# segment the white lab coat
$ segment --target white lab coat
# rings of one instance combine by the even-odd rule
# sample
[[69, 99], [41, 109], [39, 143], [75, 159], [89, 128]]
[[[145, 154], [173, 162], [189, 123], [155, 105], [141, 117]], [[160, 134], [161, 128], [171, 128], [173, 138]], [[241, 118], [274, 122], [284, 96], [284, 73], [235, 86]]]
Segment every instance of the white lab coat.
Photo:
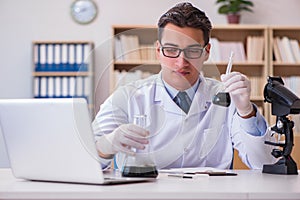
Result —
[[[264, 140], [270, 140], [269, 134], [265, 134], [266, 130], [266, 122], [258, 111], [256, 116], [249, 119], [243, 119], [237, 115], [236, 110], [232, 102], [228, 108], [212, 104], [212, 98], [215, 93], [220, 90], [221, 85], [219, 81], [212, 79], [205, 78], [200, 75], [201, 82], [196, 92], [188, 114], [184, 113], [171, 98], [163, 84], [160, 73], [149, 78], [132, 83], [118, 89], [101, 105], [100, 110], [93, 123], [93, 127], [96, 138], [104, 134], [109, 134], [120, 125], [124, 123], [132, 123], [134, 114], [143, 114], [147, 115], [147, 129], [150, 133], [150, 150], [152, 156], [158, 169], [176, 167], [212, 167], [224, 169], [228, 169], [231, 165], [233, 156], [233, 148], [237, 149], [242, 160], [245, 164], [251, 168], [258, 169], [262, 168], [262, 165], [274, 162], [271, 155], [271, 150], [270, 146], [264, 144]], [[122, 165], [124, 156], [120, 153], [117, 157], [117, 163], [119, 167]], [[109, 162], [103, 162], [103, 164], [109, 164]]]

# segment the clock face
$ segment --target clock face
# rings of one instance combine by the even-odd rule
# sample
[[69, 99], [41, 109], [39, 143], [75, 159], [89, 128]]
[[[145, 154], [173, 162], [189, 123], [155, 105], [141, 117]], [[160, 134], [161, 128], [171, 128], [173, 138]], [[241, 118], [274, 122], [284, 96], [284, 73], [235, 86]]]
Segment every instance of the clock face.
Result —
[[96, 18], [97, 14], [97, 7], [95, 3], [91, 0], [77, 0], [73, 2], [71, 6], [71, 14], [73, 19], [77, 22], [81, 24], [87, 24], [91, 22]]

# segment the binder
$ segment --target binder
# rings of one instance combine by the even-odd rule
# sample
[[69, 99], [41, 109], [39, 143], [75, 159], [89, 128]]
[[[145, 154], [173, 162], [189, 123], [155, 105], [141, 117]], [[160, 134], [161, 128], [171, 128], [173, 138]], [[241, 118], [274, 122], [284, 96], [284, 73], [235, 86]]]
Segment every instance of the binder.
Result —
[[62, 85], [61, 93], [62, 91], [61, 96], [67, 98], [65, 97], [69, 97], [69, 82], [68, 77], [62, 77], [62, 83], [61, 87]]
[[76, 85], [75, 81], [75, 77], [69, 77], [69, 96], [72, 97], [76, 97], [75, 92], [75, 88], [76, 90], [75, 85]]
[[46, 71], [54, 71], [53, 63], [54, 57], [54, 49], [52, 44], [47, 44], [46, 59], [47, 57]]
[[49, 98], [53, 98], [54, 96], [54, 78], [52, 77], [48, 77], [47, 88], [47, 97]]
[[62, 51], [61, 54], [61, 66], [60, 71], [67, 71], [68, 67], [68, 45], [66, 44], [62, 44], [61, 51]]
[[68, 57], [68, 62], [69, 60], [68, 64], [69, 64], [66, 71], [77, 71], [75, 65], [75, 59], [76, 51], [75, 46], [76, 45], [72, 44], [67, 45], [69, 46], [68, 51], [69, 49], [68, 54], [69, 52]]
[[76, 78], [76, 96], [78, 97], [82, 97], [84, 93], [83, 94], [84, 88], [83, 77], [79, 76], [77, 77]]
[[42, 98], [46, 98], [47, 96], [47, 92], [48, 88], [47, 83], [47, 77], [40, 77], [40, 97]]
[[54, 65], [53, 70], [56, 71], [60, 71], [61, 67], [60, 65], [61, 61], [61, 44], [55, 44], [54, 47], [55, 45], [54, 50]]
[[61, 77], [56, 77], [55, 80], [55, 92], [54, 97], [59, 98], [63, 97], [62, 96], [62, 91], [61, 93], [62, 89], [61, 90], [62, 86], [62, 82]]
[[90, 91], [91, 93], [90, 88], [91, 87], [90, 78], [88, 77], [84, 77], [84, 94], [83, 92], [84, 96], [82, 97], [86, 98], [87, 102], [89, 102], [89, 98], [88, 98], [90, 95]]
[[83, 63], [84, 55], [84, 44], [77, 44], [76, 47], [76, 66], [75, 70], [78, 71], [86, 71], [86, 69], [80, 65], [84, 64]]
[[34, 77], [34, 97], [37, 98], [40, 96], [40, 77]]
[[40, 45], [39, 46], [39, 53], [40, 57], [38, 58], [40, 58], [39, 67], [37, 71], [47, 71], [46, 64], [47, 55], [46, 57], [47, 52], [46, 45], [47, 44], [42, 44]]
[[40, 44], [35, 44], [34, 47], [34, 54], [33, 52], [34, 57], [34, 61], [35, 71], [40, 71], [40, 67], [41, 69], [40, 64]]

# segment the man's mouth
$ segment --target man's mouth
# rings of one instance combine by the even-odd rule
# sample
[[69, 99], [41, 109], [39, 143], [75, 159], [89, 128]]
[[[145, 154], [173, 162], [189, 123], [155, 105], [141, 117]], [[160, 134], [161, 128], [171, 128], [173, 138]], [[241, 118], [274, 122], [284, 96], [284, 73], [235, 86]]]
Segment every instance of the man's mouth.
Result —
[[183, 76], [190, 74], [190, 72], [189, 71], [179, 70], [180, 71], [175, 71], [176, 74]]

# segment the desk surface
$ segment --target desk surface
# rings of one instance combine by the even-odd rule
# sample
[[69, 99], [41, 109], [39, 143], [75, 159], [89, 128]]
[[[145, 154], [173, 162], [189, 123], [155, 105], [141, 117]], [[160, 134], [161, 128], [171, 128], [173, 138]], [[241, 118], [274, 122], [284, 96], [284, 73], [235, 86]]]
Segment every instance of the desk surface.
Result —
[[160, 175], [156, 182], [123, 184], [121, 185], [112, 185], [106, 186], [78, 184], [56, 183], [27, 181], [19, 179], [15, 179], [9, 169], [0, 169], [0, 199], [138, 199], [142, 200], [147, 199], [226, 199], [291, 199], [300, 199], [300, 175], [278, 175], [264, 174], [256, 170], [236, 170], [239, 176], [206, 177], [202, 177], [198, 179], [190, 179], [172, 178]]

